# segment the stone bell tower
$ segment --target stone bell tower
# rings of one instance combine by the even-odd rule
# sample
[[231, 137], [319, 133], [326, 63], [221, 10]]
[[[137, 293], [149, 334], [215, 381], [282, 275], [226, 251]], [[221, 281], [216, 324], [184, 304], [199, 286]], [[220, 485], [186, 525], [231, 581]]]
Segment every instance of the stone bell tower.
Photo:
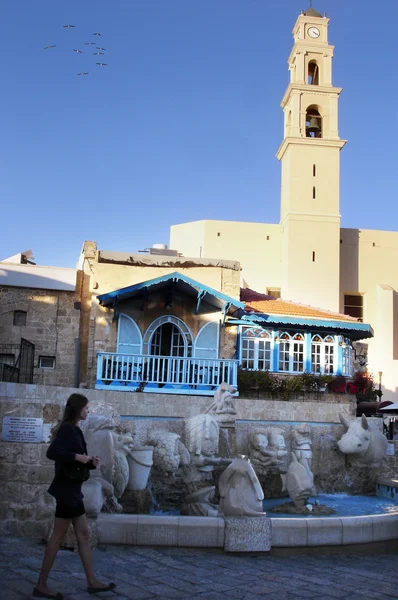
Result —
[[282, 258], [281, 292], [284, 299], [317, 306], [338, 312], [339, 307], [339, 273], [340, 227], [339, 193], [340, 173], [340, 151], [346, 142], [340, 139], [338, 131], [338, 100], [341, 89], [332, 85], [332, 61], [334, 47], [328, 43], [328, 31], [329, 19], [311, 8], [299, 15], [293, 30], [294, 45], [288, 60], [290, 75], [290, 82], [281, 103], [284, 113], [284, 139], [277, 153], [282, 166], [281, 204]]

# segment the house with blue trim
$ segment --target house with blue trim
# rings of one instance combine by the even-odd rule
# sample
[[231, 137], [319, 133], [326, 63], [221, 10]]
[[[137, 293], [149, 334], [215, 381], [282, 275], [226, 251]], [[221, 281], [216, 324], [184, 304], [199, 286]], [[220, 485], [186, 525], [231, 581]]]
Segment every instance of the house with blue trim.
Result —
[[207, 259], [191, 259], [171, 254], [137, 255], [104, 252], [95, 248], [92, 259], [83, 263], [83, 271], [88, 278], [89, 336], [87, 343], [87, 382], [97, 389], [175, 394], [212, 395], [219, 384], [225, 382], [237, 387], [238, 368], [268, 371], [287, 375], [305, 373], [351, 375], [352, 343], [373, 336], [372, 327], [352, 317], [312, 307], [285, 301], [240, 287], [240, 263]]

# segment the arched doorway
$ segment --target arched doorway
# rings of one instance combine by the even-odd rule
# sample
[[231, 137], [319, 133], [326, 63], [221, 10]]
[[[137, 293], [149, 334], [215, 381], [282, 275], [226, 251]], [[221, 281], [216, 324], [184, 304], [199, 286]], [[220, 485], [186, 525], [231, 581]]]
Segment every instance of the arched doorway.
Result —
[[150, 355], [159, 356], [171, 356], [182, 357], [186, 356], [186, 348], [187, 344], [181, 331], [176, 324], [167, 322], [160, 325], [153, 333], [150, 344]]

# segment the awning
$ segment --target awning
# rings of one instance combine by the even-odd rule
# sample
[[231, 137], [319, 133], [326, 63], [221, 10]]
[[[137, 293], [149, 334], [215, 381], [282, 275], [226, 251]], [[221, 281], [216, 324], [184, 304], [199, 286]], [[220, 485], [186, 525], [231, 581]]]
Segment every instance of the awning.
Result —
[[337, 333], [341, 335], [345, 335], [353, 340], [357, 340], [374, 337], [374, 333], [372, 327], [368, 324], [360, 322], [334, 320], [332, 319], [328, 320], [311, 318], [263, 314], [259, 313], [241, 314], [240, 319], [229, 319], [227, 324], [234, 325], [252, 325], [257, 324], [263, 327], [269, 326], [282, 328], [285, 327], [298, 327], [302, 329], [320, 330]]
[[196, 297], [197, 301], [196, 306], [196, 313], [198, 312], [202, 301], [205, 301], [226, 314], [232, 306], [237, 309], [243, 309], [245, 304], [214, 289], [190, 278], [178, 272], [174, 272], [163, 276], [127, 287], [115, 290], [106, 294], [99, 295], [97, 298], [102, 306], [116, 306], [120, 301], [124, 301], [136, 297], [141, 297], [165, 288], [170, 288], [172, 294], [175, 289], [190, 296]]

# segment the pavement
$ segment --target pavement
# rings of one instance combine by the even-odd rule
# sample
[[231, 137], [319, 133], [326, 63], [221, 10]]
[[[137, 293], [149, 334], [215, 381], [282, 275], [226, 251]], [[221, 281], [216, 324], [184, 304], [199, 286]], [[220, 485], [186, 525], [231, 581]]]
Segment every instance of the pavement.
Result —
[[[65, 550], [59, 551], [49, 582], [54, 589], [63, 593], [65, 600], [84, 600], [100, 598], [116, 600], [166, 600], [170, 599], [193, 600], [311, 600], [346, 599], [353, 600], [398, 598], [398, 550], [391, 554], [312, 556], [234, 555], [215, 550], [113, 546], [105, 546], [94, 551], [94, 564], [97, 575], [104, 581], [116, 581], [117, 587], [116, 591], [93, 595], [86, 593], [86, 583], [78, 553]], [[44, 546], [37, 541], [3, 536], [0, 540], [0, 600], [29, 600], [40, 569]]]

